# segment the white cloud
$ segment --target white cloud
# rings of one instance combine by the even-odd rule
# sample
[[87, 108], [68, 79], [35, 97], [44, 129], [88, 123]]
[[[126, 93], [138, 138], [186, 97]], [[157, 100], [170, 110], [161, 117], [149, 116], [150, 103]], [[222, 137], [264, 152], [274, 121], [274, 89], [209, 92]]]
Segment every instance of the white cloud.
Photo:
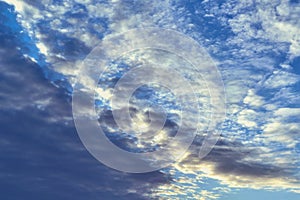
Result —
[[257, 127], [257, 123], [256, 122], [259, 117], [258, 118], [258, 113], [253, 110], [247, 109], [242, 110], [240, 113], [239, 113], [237, 122], [246, 127], [253, 128]]
[[249, 89], [248, 92], [247, 96], [244, 98], [243, 103], [247, 104], [251, 106], [258, 107], [260, 107], [265, 103], [263, 97], [259, 96], [260, 95], [255, 94], [255, 90], [253, 89]]
[[[300, 24], [298, 19], [299, 17], [300, 6], [291, 5], [288, 0], [284, 0], [278, 2], [269, 0], [267, 4], [266, 1], [256, 1], [255, 5], [251, 0], [246, 3], [244, 1], [237, 4], [232, 5], [236, 5], [228, 12], [237, 14], [233, 19], [229, 20], [230, 25], [232, 29], [237, 35], [237, 43], [242, 42], [248, 42], [252, 39], [263, 39], [268, 40], [274, 42], [285, 42], [290, 44], [289, 48], [289, 52], [291, 59], [296, 56], [300, 55], [299, 44], [300, 46], [300, 37], [298, 33], [300, 32]], [[244, 13], [238, 11], [248, 7], [252, 7], [253, 11]], [[257, 29], [258, 28], [252, 25], [256, 24], [260, 24], [261, 28]], [[229, 6], [232, 2], [228, 2]], [[226, 8], [225, 12], [229, 10]]]
[[273, 73], [267, 78], [263, 84], [264, 87], [273, 89], [274, 88], [280, 88], [289, 86], [294, 84], [300, 81], [300, 76], [295, 74], [284, 71], [273, 71]]
[[300, 109], [298, 108], [280, 108], [275, 110], [274, 109], [273, 117], [270, 119], [268, 121], [263, 127], [263, 132], [262, 136], [267, 145], [271, 142], [277, 142], [283, 145], [287, 148], [294, 148], [297, 143], [299, 142], [300, 126]]

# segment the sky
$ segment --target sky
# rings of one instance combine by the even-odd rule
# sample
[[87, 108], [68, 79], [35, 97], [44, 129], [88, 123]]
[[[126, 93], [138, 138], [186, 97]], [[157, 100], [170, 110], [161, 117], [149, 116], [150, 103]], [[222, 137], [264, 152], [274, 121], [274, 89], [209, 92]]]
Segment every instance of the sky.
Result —
[[[299, 138], [300, 124], [300, 24], [299, 20], [300, 6], [299, 1], [275, 0], [241, 1], [195, 1], [142, 1], [58, 0], [23, 0], [0, 1], [0, 132], [1, 136], [0, 171], [0, 199], [166, 199], [198, 199], [202, 200], [221, 199], [278, 199], [297, 200], [300, 196], [300, 142]], [[206, 50], [221, 74], [226, 96], [226, 118], [219, 129], [221, 136], [211, 152], [204, 159], [199, 159], [198, 153], [203, 140], [202, 134], [197, 136], [188, 150], [178, 161], [170, 166], [153, 172], [137, 174], [116, 171], [101, 163], [91, 155], [81, 141], [75, 126], [72, 114], [72, 96], [80, 70], [80, 64], [100, 42], [113, 35], [133, 28], [155, 27], [177, 31], [191, 38]], [[163, 134], [167, 134], [152, 140], [143, 141], [138, 135], [123, 134], [112, 120], [109, 101], [112, 95], [112, 89], [120, 77], [130, 66], [145, 62], [152, 65], [164, 59], [164, 64], [171, 66], [195, 81], [196, 86], [203, 83], [196, 73], [190, 71], [191, 67], [176, 57], [164, 52], [145, 51], [127, 53], [110, 65], [98, 84], [96, 105], [98, 109], [108, 109], [99, 120], [109, 139], [119, 146], [128, 150], [150, 150], [169, 140], [179, 125], [177, 109], [168, 107], [173, 99], [172, 94], [164, 90], [154, 94], [155, 88], [137, 90], [132, 99], [134, 114], [141, 124], [146, 122], [137, 107], [145, 104], [143, 98], [166, 105], [170, 114]], [[202, 119], [206, 120], [205, 109], [209, 109], [209, 99], [207, 90], [203, 89], [199, 93], [204, 114]], [[214, 87], [215, 92], [221, 88]]]

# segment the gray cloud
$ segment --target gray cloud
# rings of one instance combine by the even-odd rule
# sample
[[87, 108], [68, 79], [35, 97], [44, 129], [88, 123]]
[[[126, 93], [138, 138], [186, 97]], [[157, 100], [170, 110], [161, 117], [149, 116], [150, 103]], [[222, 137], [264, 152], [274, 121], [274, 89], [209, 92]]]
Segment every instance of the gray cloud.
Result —
[[1, 148], [0, 181], [2, 198], [9, 199], [32, 198], [57, 199], [148, 199], [147, 195], [152, 187], [169, 181], [169, 177], [159, 172], [155, 172], [141, 175], [134, 175], [118, 172], [103, 165], [90, 156], [81, 143], [78, 137], [72, 120], [70, 98], [64, 89], [54, 87], [44, 76], [38, 65], [23, 57], [16, 49], [16, 40], [7, 35], [1, 35], [0, 74], [1, 78], [0, 91], [0, 106]]

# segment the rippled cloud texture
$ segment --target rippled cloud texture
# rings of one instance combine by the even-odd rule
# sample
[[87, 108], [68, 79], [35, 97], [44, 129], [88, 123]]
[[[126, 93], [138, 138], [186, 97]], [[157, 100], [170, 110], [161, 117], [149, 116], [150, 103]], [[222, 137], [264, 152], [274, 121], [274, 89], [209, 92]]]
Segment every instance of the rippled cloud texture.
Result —
[[[277, 198], [298, 199], [300, 191], [300, 141], [299, 137], [300, 129], [300, 5], [299, 1], [265, 1], [208, 1], [149, 1], [43, 0], [39, 1], [27, 0], [8, 0], [0, 2], [1, 8], [1, 54], [0, 61], [1, 87], [0, 92], [1, 106], [1, 146], [4, 150], [1, 154], [1, 193], [4, 199], [18, 199], [25, 196], [34, 199], [89, 199], [234, 199], [252, 199]], [[191, 37], [207, 50], [219, 68], [224, 82], [227, 100], [227, 117], [221, 129], [222, 133], [221, 138], [208, 156], [200, 161], [198, 154], [203, 138], [197, 137], [189, 150], [179, 162], [168, 168], [155, 172], [137, 175], [118, 172], [108, 168], [94, 160], [87, 152], [77, 136], [72, 119], [70, 94], [77, 74], [79, 64], [97, 44], [109, 35], [135, 28], [149, 27], [150, 26], [173, 29]], [[177, 125], [176, 112], [173, 109], [173, 117], [166, 129], [167, 133], [148, 143], [137, 143], [138, 147], [144, 148], [167, 140], [166, 135], [171, 135]], [[133, 55], [123, 59], [121, 63], [129, 64], [145, 61], [155, 63], [159, 56], [153, 53], [150, 55]], [[118, 129], [112, 121], [109, 110], [101, 120], [107, 129], [108, 134], [118, 134]], [[100, 101], [111, 97], [109, 86], [97, 89]], [[127, 134], [118, 139], [110, 135], [115, 143], [133, 145]], [[143, 124], [146, 120], [136, 111], [135, 115]], [[111, 79], [107, 83], [115, 84], [117, 80]], [[209, 106], [204, 97], [203, 107]], [[107, 106], [103, 100], [101, 106]]]

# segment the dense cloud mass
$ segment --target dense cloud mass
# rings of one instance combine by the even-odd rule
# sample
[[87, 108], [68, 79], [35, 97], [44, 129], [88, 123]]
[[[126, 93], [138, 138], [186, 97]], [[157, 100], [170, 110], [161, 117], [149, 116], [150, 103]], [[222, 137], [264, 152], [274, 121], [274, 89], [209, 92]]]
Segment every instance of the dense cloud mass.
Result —
[[170, 178], [166, 175], [159, 172], [137, 175], [118, 172], [103, 165], [90, 156], [78, 138], [73, 122], [71, 110], [70, 97], [65, 90], [54, 87], [48, 80], [43, 77], [43, 73], [37, 64], [22, 56], [17, 50], [17, 40], [9, 35], [1, 34], [1, 59], [0, 63], [1, 83], [1, 108], [0, 120], [1, 132], [1, 182], [1, 196], [6, 199], [17, 199], [25, 197], [51, 199], [145, 199], [152, 185], [157, 185], [168, 182]]
[[[8, 0], [0, 3], [3, 10], [1, 25], [0, 76], [1, 74], [0, 99], [1, 146], [5, 150], [0, 154], [4, 162], [0, 165], [4, 195], [19, 198], [25, 195], [35, 197], [42, 196], [49, 199], [67, 199], [75, 197], [79, 199], [156, 199], [221, 199], [232, 191], [242, 188], [273, 191], [290, 191], [299, 194], [300, 182], [299, 163], [300, 103], [300, 72], [300, 42], [299, 1], [228, 1], [222, 3], [218, 1], [195, 1], [188, 3], [177, 1], [117, 1], [75, 0], [58, 1], [54, 0], [33, 1], [29, 0], [23, 1]], [[153, 173], [134, 175], [118, 172], [108, 168], [94, 160], [81, 143], [77, 135], [72, 118], [70, 93], [74, 84], [79, 64], [96, 45], [111, 34], [148, 26], [153, 26], [177, 30], [191, 37], [205, 47], [218, 66], [224, 82], [226, 93], [227, 118], [220, 129], [223, 135], [208, 156], [200, 161], [198, 153], [204, 137], [198, 135], [185, 157], [171, 167]], [[107, 101], [112, 95], [112, 88], [119, 78], [109, 79], [109, 72], [106, 79], [100, 80], [97, 92], [101, 108], [106, 108], [99, 121], [113, 142], [124, 148], [156, 148], [155, 144], [167, 143], [179, 125], [177, 111], [173, 109], [161, 136], [146, 142], [137, 141], [125, 134], [117, 137], [119, 130], [115, 123]], [[146, 55], [138, 54], [125, 55], [118, 64], [110, 66], [112, 71], [120, 68], [121, 64], [153, 63], [160, 61], [162, 54], [152, 53]], [[138, 105], [146, 104], [142, 99], [137, 98], [132, 100], [131, 114], [141, 123], [148, 123], [144, 111], [140, 112]], [[171, 56], [165, 55], [165, 63], [175, 67], [185, 65]], [[209, 108], [208, 92], [204, 89], [201, 94], [203, 111]], [[205, 182], [211, 183], [211, 187], [206, 187]], [[171, 96], [165, 95], [166, 102]], [[19, 26], [13, 26], [14, 20]], [[204, 111], [203, 119], [207, 118]]]

